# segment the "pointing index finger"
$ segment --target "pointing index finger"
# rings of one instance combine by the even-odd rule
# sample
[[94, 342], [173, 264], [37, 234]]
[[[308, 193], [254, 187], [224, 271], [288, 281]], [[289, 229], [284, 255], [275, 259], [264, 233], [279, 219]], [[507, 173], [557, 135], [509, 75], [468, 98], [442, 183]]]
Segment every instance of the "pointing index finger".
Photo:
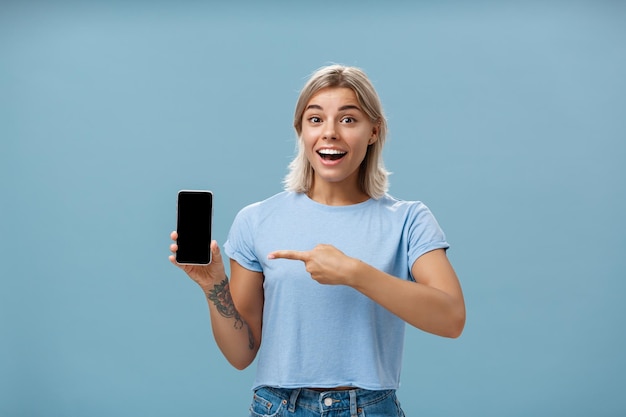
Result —
[[268, 255], [268, 259], [285, 259], [305, 261], [307, 260], [307, 252], [291, 250], [280, 250], [272, 252]]

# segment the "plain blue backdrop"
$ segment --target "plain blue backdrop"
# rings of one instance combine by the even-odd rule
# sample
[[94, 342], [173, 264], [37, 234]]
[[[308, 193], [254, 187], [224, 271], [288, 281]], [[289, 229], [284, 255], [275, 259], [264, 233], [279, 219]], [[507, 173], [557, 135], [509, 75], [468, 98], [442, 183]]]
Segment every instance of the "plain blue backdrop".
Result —
[[292, 114], [299, 89], [313, 70], [332, 61], [363, 67], [381, 94], [391, 129], [385, 155], [395, 197], [424, 201], [434, 212], [453, 246], [448, 253], [463, 283], [468, 309], [467, 327], [459, 340], [447, 340], [408, 327], [400, 399], [408, 416], [617, 416], [626, 414], [626, 306], [625, 217], [626, 211], [626, 3], [617, 1], [529, 2], [293, 2], [263, 2], [0, 2], [0, 339], [0, 415], [12, 417], [139, 416], [246, 416], [254, 367], [241, 372], [229, 366], [214, 344], [202, 291], [168, 262], [169, 232], [175, 228], [175, 193], [182, 188], [207, 188], [215, 192], [214, 236], [221, 245], [239, 208], [278, 192], [295, 147]]

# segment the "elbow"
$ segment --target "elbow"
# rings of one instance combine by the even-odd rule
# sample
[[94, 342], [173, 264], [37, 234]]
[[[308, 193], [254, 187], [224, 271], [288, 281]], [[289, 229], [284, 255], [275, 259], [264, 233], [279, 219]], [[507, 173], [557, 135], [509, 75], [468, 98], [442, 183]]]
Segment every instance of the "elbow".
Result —
[[229, 360], [229, 363], [236, 369], [240, 371], [241, 371], [247, 368], [251, 363], [250, 361], [240, 360]]
[[464, 306], [458, 306], [449, 309], [439, 317], [439, 319], [432, 323], [432, 327], [427, 331], [438, 336], [453, 339], [459, 338], [463, 332], [466, 320], [466, 314]]
[[463, 332], [464, 326], [463, 324], [456, 324], [453, 328], [452, 326], [444, 336], [453, 339], [459, 338]]
[[245, 351], [238, 350], [234, 352], [229, 353], [222, 351], [229, 364], [236, 369], [240, 371], [244, 370], [250, 366], [254, 360], [256, 356], [257, 349], [250, 348], [246, 347]]
[[253, 361], [255, 357], [247, 353], [235, 350], [226, 350], [223, 346], [219, 346], [223, 356], [231, 366], [240, 371], [246, 369]]
[[255, 357], [255, 353], [251, 352], [241, 353], [237, 355], [231, 355], [225, 356], [230, 365], [236, 369], [241, 371], [247, 368], [254, 361]]
[[463, 332], [465, 326], [466, 318], [466, 313], [464, 308], [462, 308], [451, 317], [448, 325], [444, 335], [443, 336], [454, 339], [459, 338]]

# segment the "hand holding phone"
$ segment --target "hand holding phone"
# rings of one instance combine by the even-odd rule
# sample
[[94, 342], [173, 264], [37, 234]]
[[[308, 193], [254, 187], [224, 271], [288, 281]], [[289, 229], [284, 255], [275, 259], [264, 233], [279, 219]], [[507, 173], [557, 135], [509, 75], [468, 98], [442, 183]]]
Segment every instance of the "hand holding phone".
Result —
[[182, 190], [178, 192], [177, 207], [177, 241], [176, 262], [180, 264], [203, 265], [211, 264], [211, 249], [210, 251], [213, 206], [213, 195], [211, 191], [201, 190]]

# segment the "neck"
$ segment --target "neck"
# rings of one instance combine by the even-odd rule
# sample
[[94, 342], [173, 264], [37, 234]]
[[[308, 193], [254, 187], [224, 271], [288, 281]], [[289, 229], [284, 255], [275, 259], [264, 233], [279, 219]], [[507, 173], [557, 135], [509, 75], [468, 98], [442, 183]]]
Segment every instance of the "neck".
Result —
[[317, 183], [315, 180], [307, 194], [312, 200], [325, 205], [334, 206], [340, 206], [351, 205], [361, 203], [371, 198], [365, 193], [355, 184], [348, 185], [341, 183], [325, 183], [327, 182]]

